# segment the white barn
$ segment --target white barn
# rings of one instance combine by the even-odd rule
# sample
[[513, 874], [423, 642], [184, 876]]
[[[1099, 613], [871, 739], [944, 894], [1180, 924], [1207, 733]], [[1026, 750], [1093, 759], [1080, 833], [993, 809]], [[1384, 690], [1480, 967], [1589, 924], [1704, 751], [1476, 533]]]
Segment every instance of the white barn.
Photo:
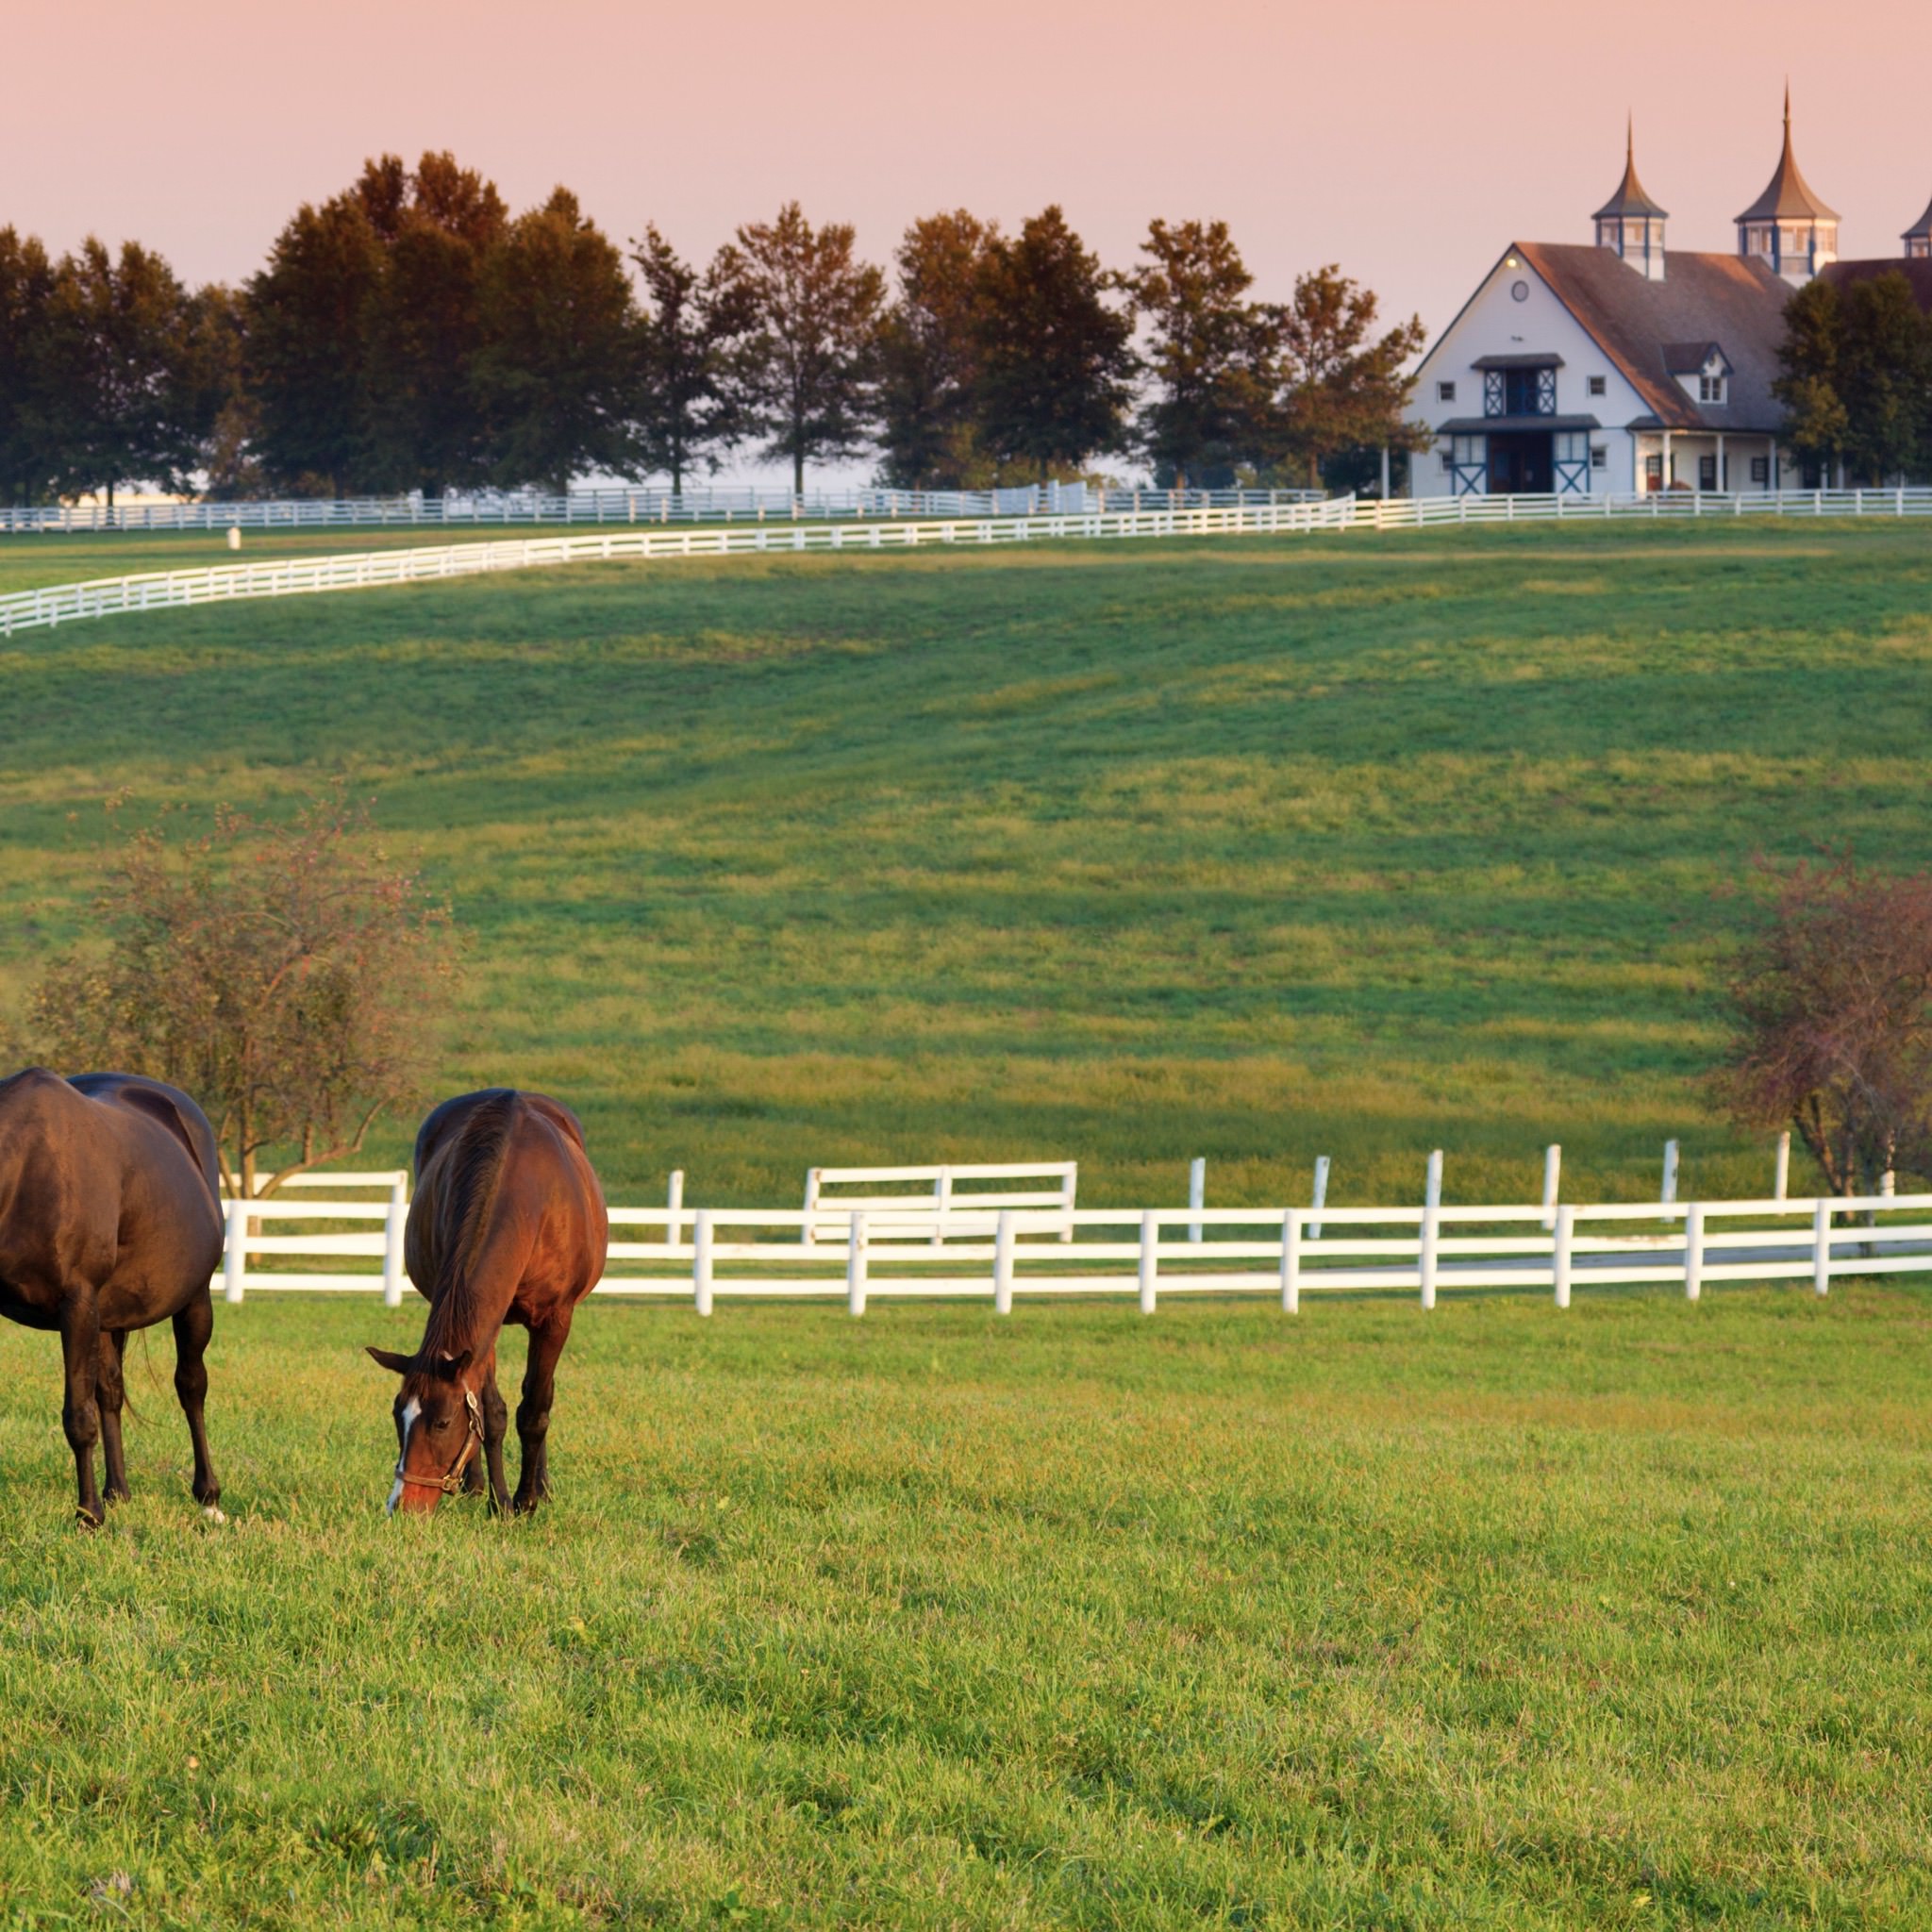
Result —
[[[1786, 304], [1794, 287], [1824, 272], [1835, 278], [1894, 264], [1838, 263], [1839, 217], [1807, 187], [1793, 157], [1788, 96], [1781, 161], [1763, 193], [1738, 218], [1735, 254], [1666, 250], [1667, 212], [1641, 187], [1630, 144], [1618, 192], [1594, 214], [1594, 245], [1517, 242], [1504, 251], [1448, 328], [1434, 341], [1418, 371], [1414, 413], [1435, 437], [1432, 449], [1412, 458], [1410, 491], [1416, 496], [1530, 492], [1587, 496], [1672, 488], [1714, 491], [1802, 487], [1813, 482], [1777, 444], [1784, 413], [1774, 394]], [[1932, 247], [1932, 210], [1906, 238], [1906, 256]]]

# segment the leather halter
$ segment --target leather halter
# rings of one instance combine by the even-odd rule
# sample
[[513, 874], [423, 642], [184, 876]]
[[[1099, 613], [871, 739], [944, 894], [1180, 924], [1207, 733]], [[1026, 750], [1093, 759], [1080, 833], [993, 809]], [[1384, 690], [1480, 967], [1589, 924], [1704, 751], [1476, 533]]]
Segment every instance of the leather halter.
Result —
[[410, 1474], [406, 1470], [407, 1436], [403, 1443], [395, 1472], [396, 1480], [403, 1486], [435, 1490], [445, 1496], [460, 1493], [462, 1478], [472, 1459], [484, 1440], [479, 1399], [475, 1391], [465, 1391], [464, 1399], [468, 1427], [463, 1444], [453, 1466], [440, 1478]]

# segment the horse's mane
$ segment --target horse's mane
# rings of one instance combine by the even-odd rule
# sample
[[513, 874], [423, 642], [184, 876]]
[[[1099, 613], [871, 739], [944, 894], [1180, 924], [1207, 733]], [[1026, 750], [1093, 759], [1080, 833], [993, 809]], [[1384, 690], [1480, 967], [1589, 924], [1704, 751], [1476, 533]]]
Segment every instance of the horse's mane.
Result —
[[501, 1178], [511, 1130], [522, 1106], [522, 1095], [513, 1088], [488, 1091], [465, 1115], [446, 1153], [442, 1177], [444, 1192], [437, 1218], [440, 1287], [425, 1331], [425, 1352], [466, 1337], [470, 1326], [470, 1291], [473, 1270], [487, 1232]]

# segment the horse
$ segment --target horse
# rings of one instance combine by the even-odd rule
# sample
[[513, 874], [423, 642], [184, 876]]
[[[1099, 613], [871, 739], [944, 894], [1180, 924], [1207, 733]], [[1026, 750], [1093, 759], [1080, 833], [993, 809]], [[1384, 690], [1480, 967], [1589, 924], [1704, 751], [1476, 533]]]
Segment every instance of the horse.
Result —
[[214, 1325], [209, 1284], [222, 1257], [224, 1236], [215, 1136], [203, 1111], [184, 1091], [156, 1080], [111, 1072], [61, 1076], [35, 1066], [0, 1082], [0, 1314], [31, 1328], [59, 1331], [65, 1377], [63, 1429], [75, 1459], [78, 1520], [91, 1528], [104, 1522], [104, 1499], [95, 1483], [94, 1447], [105, 1444], [106, 1502], [129, 1496], [121, 1427], [127, 1332], [171, 1319], [176, 1343], [175, 1391], [188, 1424], [193, 1453], [192, 1494], [211, 1522], [225, 1521], [205, 1427], [206, 1352]]
[[[405, 1227], [405, 1262], [412, 1282], [431, 1305], [421, 1345], [413, 1356], [371, 1345], [370, 1357], [403, 1379], [392, 1405], [399, 1449], [388, 1511], [433, 1512], [445, 1495], [486, 1489], [475, 1458], [483, 1455], [491, 1513], [527, 1513], [549, 1495], [547, 1436], [557, 1369], [577, 1305], [601, 1278], [607, 1257], [608, 1224], [603, 1191], [587, 1155], [581, 1126], [570, 1110], [542, 1094], [500, 1088], [460, 1095], [439, 1105], [423, 1123], [415, 1146], [416, 1191]], [[496, 1382], [496, 1343], [506, 1322], [528, 1328], [528, 1358], [516, 1420], [521, 1447], [520, 1477], [514, 1499], [508, 1495], [502, 1459], [508, 1412]]]

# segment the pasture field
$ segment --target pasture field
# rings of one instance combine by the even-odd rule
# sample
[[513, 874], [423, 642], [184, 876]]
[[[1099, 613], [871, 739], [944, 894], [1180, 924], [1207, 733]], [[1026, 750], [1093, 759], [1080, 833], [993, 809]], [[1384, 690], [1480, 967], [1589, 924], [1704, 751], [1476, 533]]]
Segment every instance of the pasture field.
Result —
[[[1722, 1039], [1712, 989], [1754, 854], [1787, 859], [1841, 841], [1882, 866], [1925, 862], [1932, 540], [1913, 526], [1751, 525], [1075, 544], [1005, 552], [589, 565], [497, 578], [107, 620], [13, 638], [0, 655], [0, 1025], [49, 949], [80, 930], [109, 844], [104, 798], [125, 791], [134, 821], [177, 808], [192, 824], [219, 800], [271, 813], [340, 776], [364, 794], [475, 934], [473, 976], [445, 1054], [448, 1087], [508, 1080], [552, 1090], [581, 1108], [614, 1199], [646, 1199], [681, 1164], [692, 1203], [791, 1203], [810, 1162], [1080, 1157], [1088, 1201], [1181, 1201], [1188, 1156], [1209, 1157], [1209, 1203], [1304, 1200], [1314, 1156], [1335, 1156], [1334, 1200], [1417, 1199], [1426, 1149], [1448, 1148], [1448, 1199], [1535, 1199], [1542, 1144], [1561, 1141], [1571, 1198], [1638, 1196], [1655, 1186], [1660, 1142], [1683, 1137], [1686, 1192], [1760, 1192], [1770, 1156], [1711, 1117], [1699, 1082]], [[22, 539], [87, 548], [102, 569], [162, 540]], [[396, 1122], [369, 1158], [400, 1159], [412, 1124]]]
[[209, 1530], [186, 1494], [186, 1443], [157, 1338], [153, 1382], [130, 1355], [132, 1500], [93, 1537], [73, 1530], [52, 1339], [0, 1324], [0, 1923], [10, 1926], [1167, 1928], [1853, 1928], [1932, 1922], [1932, 1520], [1925, 1476], [1932, 1296], [1858, 1284], [1818, 1303], [1798, 1291], [1587, 1297], [1560, 1317], [1541, 1298], [1317, 1303], [1293, 1321], [1259, 1305], [1026, 1307], [1007, 1322], [967, 1307], [880, 1305], [860, 1324], [833, 1308], [733, 1304], [716, 1317], [597, 1303], [581, 1313], [558, 1386], [550, 1510], [511, 1524], [461, 1502], [426, 1523], [385, 1522], [391, 1384], [358, 1344], [414, 1338], [421, 1308], [290, 1297], [218, 1311], [209, 1418], [230, 1523]]

